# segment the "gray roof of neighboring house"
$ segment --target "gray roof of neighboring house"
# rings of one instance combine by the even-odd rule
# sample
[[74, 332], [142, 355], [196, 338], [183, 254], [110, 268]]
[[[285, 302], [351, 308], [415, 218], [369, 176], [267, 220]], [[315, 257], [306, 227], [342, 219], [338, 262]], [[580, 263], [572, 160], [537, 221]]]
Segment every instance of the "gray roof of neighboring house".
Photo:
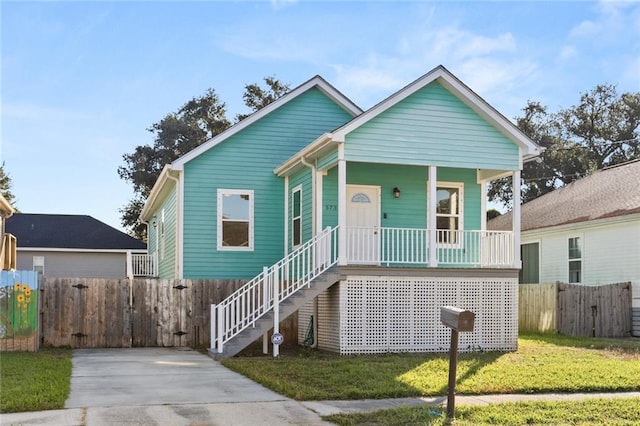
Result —
[[5, 231], [16, 236], [18, 248], [50, 248], [73, 249], [111, 250], [142, 250], [146, 249], [145, 243], [126, 234], [88, 215], [40, 214], [27, 214], [17, 213], [6, 220]]
[[[600, 170], [592, 174], [522, 205], [521, 210], [521, 230], [524, 231], [554, 226], [640, 213], [640, 159], [625, 163]], [[511, 222], [512, 211], [487, 222], [487, 230], [508, 230], [512, 228]]]

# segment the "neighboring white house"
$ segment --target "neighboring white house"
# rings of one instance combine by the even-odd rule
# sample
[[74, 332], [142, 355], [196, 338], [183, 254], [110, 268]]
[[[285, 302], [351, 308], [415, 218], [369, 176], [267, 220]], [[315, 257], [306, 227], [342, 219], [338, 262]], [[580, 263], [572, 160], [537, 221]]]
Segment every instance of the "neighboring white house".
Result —
[[[640, 335], [640, 234], [640, 159], [600, 170], [586, 177], [536, 199], [521, 206], [521, 243], [523, 264], [520, 279], [520, 283], [549, 283], [558, 281], [586, 285], [602, 285], [630, 281], [632, 285], [632, 305], [634, 309], [634, 335]], [[511, 217], [510, 212], [488, 222], [487, 228], [493, 230], [510, 229]]]

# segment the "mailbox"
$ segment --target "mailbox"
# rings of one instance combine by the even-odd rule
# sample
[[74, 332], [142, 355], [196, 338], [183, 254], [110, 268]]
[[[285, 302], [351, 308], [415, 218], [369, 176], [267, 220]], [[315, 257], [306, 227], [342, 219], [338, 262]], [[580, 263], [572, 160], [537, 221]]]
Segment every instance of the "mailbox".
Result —
[[458, 332], [473, 332], [475, 315], [473, 312], [459, 308], [450, 306], [441, 307], [441, 322], [446, 326]]

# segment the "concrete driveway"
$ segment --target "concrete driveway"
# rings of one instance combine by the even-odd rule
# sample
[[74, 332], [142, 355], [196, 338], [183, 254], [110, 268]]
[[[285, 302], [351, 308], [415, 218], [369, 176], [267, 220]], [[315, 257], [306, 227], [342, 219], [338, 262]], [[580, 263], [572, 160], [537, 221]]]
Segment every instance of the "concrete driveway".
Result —
[[26, 413], [2, 414], [0, 424], [41, 425], [72, 425], [95, 426], [118, 425], [304, 425], [328, 425], [317, 414], [299, 403], [276, 393], [224, 367], [218, 362], [196, 351], [179, 348], [134, 348], [130, 349], [97, 349], [75, 350], [73, 354], [73, 365], [70, 395], [63, 410]]

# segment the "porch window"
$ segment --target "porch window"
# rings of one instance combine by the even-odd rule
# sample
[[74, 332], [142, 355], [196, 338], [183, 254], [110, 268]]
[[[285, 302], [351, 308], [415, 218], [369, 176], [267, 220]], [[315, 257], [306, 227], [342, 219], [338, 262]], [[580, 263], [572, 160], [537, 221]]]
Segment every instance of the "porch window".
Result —
[[580, 237], [573, 237], [568, 239], [568, 259], [569, 279], [569, 283], [576, 284], [582, 283], [582, 253], [581, 242]]
[[292, 204], [292, 245], [295, 247], [302, 243], [302, 219], [301, 215], [302, 207], [302, 188], [303, 187], [299, 186], [293, 189]]
[[463, 206], [463, 183], [438, 182], [436, 198], [437, 202], [436, 209], [436, 217], [437, 239], [438, 243], [457, 244], [459, 239], [457, 231], [462, 230]]
[[250, 190], [218, 189], [217, 196], [217, 250], [252, 251], [254, 247], [253, 235], [254, 221], [253, 207], [254, 193]]

